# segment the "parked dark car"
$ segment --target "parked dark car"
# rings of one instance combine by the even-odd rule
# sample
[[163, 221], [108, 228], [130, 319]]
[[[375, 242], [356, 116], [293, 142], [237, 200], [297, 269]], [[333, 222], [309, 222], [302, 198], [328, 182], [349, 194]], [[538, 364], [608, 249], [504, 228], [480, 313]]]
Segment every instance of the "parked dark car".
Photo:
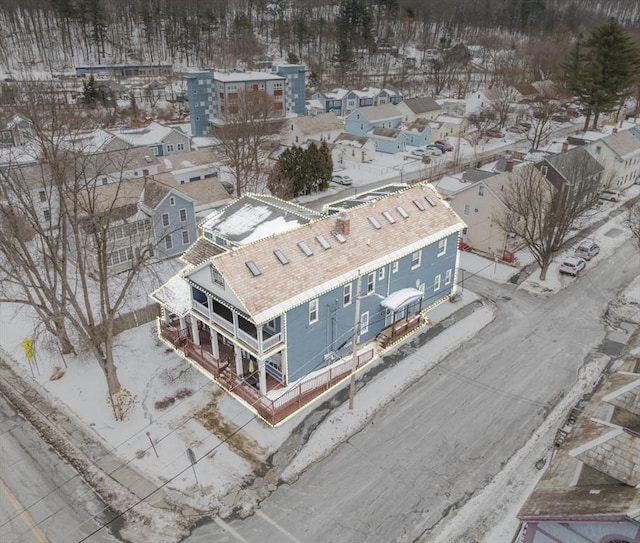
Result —
[[454, 150], [453, 146], [445, 141], [441, 140], [434, 141], [434, 145], [441, 146], [443, 147], [445, 152], [450, 152]]

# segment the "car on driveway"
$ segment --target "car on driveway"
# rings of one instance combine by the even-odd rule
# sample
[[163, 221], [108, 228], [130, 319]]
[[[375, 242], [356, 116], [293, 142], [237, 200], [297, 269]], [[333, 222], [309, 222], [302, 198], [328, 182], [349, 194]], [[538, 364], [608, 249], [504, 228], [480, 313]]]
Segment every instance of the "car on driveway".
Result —
[[441, 147], [442, 147], [445, 152], [451, 152], [454, 150], [453, 146], [445, 141], [441, 140], [434, 141], [434, 145]]
[[443, 149], [435, 145], [427, 145], [425, 148], [429, 154], [436, 155], [440, 155], [444, 154], [444, 153]]
[[618, 202], [621, 200], [622, 196], [620, 192], [616, 190], [610, 189], [606, 189], [601, 192], [601, 193], [599, 197], [602, 199], [614, 202]]
[[429, 155], [430, 153], [424, 148], [420, 148], [420, 147], [411, 151], [411, 154], [415, 156], [423, 157]]
[[347, 175], [341, 174], [334, 174], [332, 177], [332, 182], [340, 184], [345, 186], [349, 186], [352, 185], [353, 181], [351, 177]]
[[586, 265], [586, 261], [582, 258], [569, 256], [565, 258], [559, 266], [559, 270], [560, 274], [565, 274], [570, 275], [575, 277], [584, 269]]
[[585, 239], [579, 244], [574, 253], [574, 256], [581, 258], [587, 261], [589, 261], [600, 252], [600, 247], [594, 240], [590, 239]]

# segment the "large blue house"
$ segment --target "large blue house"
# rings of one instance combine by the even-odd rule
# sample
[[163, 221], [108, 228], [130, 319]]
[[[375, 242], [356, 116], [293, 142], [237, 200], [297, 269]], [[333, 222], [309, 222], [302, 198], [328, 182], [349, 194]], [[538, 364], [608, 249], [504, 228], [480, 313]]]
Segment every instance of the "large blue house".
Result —
[[[384, 351], [427, 323], [429, 310], [449, 298], [455, 289], [458, 256], [457, 245], [464, 223], [427, 183], [413, 186], [393, 185], [329, 207], [321, 216], [297, 211], [284, 201], [279, 206], [276, 199], [253, 201], [254, 210], [237, 204], [238, 218], [232, 214], [208, 220], [205, 235], [182, 257], [188, 266], [152, 295], [162, 306], [159, 335], [169, 346], [269, 424], [275, 426], [380, 356]], [[261, 217], [252, 232], [246, 226]]]

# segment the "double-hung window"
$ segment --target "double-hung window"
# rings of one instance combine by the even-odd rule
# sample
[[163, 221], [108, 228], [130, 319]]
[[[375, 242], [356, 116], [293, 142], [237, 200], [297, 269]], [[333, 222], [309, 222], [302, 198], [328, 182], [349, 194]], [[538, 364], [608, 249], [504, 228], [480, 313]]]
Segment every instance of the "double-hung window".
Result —
[[309, 302], [309, 324], [312, 324], [318, 322], [319, 318], [318, 305], [318, 299], [314, 299]]

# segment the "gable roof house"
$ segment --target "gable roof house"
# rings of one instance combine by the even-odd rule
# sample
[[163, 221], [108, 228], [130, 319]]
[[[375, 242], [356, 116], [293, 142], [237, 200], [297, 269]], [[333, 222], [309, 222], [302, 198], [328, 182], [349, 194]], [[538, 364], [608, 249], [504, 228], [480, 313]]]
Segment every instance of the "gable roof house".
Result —
[[357, 109], [347, 116], [345, 120], [345, 132], [361, 137], [375, 128], [386, 128], [390, 129], [397, 128], [402, 121], [402, 114], [393, 104], [384, 104], [380, 105]]
[[430, 144], [432, 142], [431, 133], [433, 123], [426, 119], [417, 119], [416, 121], [409, 123], [403, 123], [401, 126], [401, 130], [406, 137], [406, 144], [413, 146], [422, 146]]
[[[111, 151], [99, 152], [92, 154], [70, 153], [65, 173], [67, 178], [58, 181], [69, 187], [69, 190], [76, 190], [78, 186], [97, 186], [118, 183], [127, 179], [144, 177], [157, 173], [158, 163], [156, 158], [150, 156], [147, 148], [127, 148]], [[45, 162], [38, 163], [8, 168], [6, 172], [7, 178], [28, 190], [39, 219], [44, 227], [50, 227], [57, 224], [60, 205], [58, 190], [53, 190], [51, 166]]]
[[630, 131], [624, 130], [607, 136], [588, 144], [584, 148], [606, 169], [603, 177], [602, 188], [611, 188], [619, 190], [624, 190], [640, 180], [640, 141]]
[[[83, 239], [77, 244], [71, 244], [72, 249], [71, 256], [75, 256], [75, 247], [83, 247], [92, 258], [87, 259], [90, 269], [98, 269], [98, 255], [94, 247], [94, 230], [96, 225], [100, 228], [107, 227], [105, 251], [106, 265], [110, 272], [117, 273], [127, 270], [144, 252], [156, 258], [167, 258], [184, 252], [196, 238], [196, 220], [193, 200], [176, 189], [146, 177], [123, 180], [119, 183], [100, 185], [83, 194], [79, 194], [80, 198], [86, 200], [86, 208], [92, 210], [87, 215], [82, 229]], [[106, 217], [106, 223], [102, 223], [101, 217]]]
[[521, 524], [520, 536], [523, 543], [541, 543], [560, 541], [567, 543], [627, 543], [640, 541], [640, 380], [638, 358], [633, 356], [624, 361], [620, 371], [608, 376], [596, 390], [592, 397], [575, 407], [568, 421], [557, 433], [555, 450], [546, 470], [518, 513]]
[[318, 216], [261, 196], [235, 203], [203, 225], [206, 234], [182, 257], [187, 264], [183, 271], [151, 295], [162, 307], [158, 334], [165, 343], [269, 425], [276, 426], [350, 377], [354, 367], [359, 371], [395, 343], [426, 324], [429, 310], [447, 299], [455, 290], [458, 235], [465, 225], [428, 185], [423, 184], [373, 193], [365, 200], [345, 205], [339, 214]]
[[345, 105], [345, 98], [349, 91], [341, 88], [336, 88], [329, 91], [313, 93], [310, 100], [317, 101], [322, 105], [322, 110], [326, 113], [332, 112], [338, 116], [342, 116]]
[[398, 109], [403, 115], [403, 120], [406, 122], [412, 123], [419, 119], [435, 120], [440, 115], [443, 113], [442, 108], [433, 98], [424, 96], [421, 97], [406, 99], [396, 105]]
[[504, 260], [511, 260], [512, 243], [508, 233], [501, 229], [495, 219], [507, 210], [503, 200], [504, 191], [512, 184], [518, 182], [520, 176], [535, 175], [540, 183], [548, 183], [543, 175], [530, 164], [519, 163], [512, 159], [507, 159], [505, 168], [502, 172], [477, 169], [471, 169], [456, 177], [447, 176], [433, 183], [434, 187], [450, 204], [453, 209], [467, 225], [462, 237], [465, 244], [477, 252]]
[[431, 134], [434, 141], [440, 139], [445, 139], [448, 137], [464, 137], [467, 133], [469, 126], [469, 122], [466, 118], [450, 115], [441, 115], [430, 125], [432, 130]]
[[332, 112], [312, 116], [305, 116], [290, 118], [283, 129], [284, 143], [291, 145], [300, 145], [310, 140], [333, 142], [344, 129], [344, 123]]
[[343, 165], [345, 161], [356, 162], [371, 162], [375, 159], [376, 145], [375, 141], [365, 136], [357, 136], [342, 132], [334, 141], [330, 148], [334, 165]]
[[23, 145], [33, 137], [33, 124], [31, 120], [17, 113], [6, 125], [4, 129], [0, 130], [0, 147], [6, 147], [19, 146]]
[[124, 128], [115, 133], [119, 138], [134, 146], [147, 146], [155, 157], [165, 156], [177, 153], [191, 152], [191, 144], [189, 136], [183, 132], [180, 128], [161, 124], [155, 121], [143, 128]]
[[542, 161], [535, 165], [557, 190], [563, 190], [581, 184], [586, 186], [590, 195], [594, 194], [600, 190], [601, 179], [604, 168], [582, 147], [576, 147], [563, 153], [551, 155], [547, 155]]

